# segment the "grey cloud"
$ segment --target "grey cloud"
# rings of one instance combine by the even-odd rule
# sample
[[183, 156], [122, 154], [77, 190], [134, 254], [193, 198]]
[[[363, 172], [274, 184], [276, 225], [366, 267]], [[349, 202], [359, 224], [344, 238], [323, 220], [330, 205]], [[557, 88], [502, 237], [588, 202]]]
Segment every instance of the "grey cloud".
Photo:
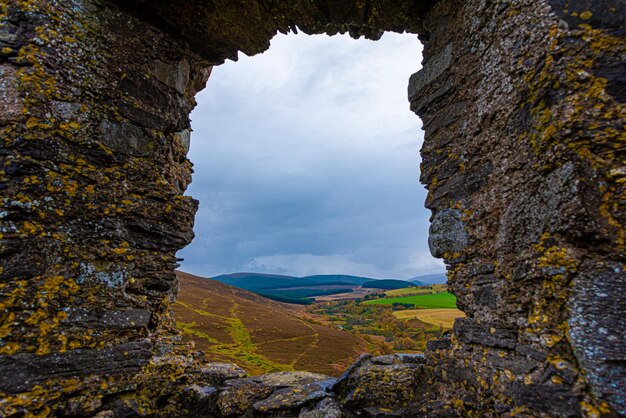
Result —
[[186, 259], [181, 269], [207, 276], [250, 269], [295, 274], [334, 273], [360, 274], [381, 277], [405, 277], [444, 270], [441, 262], [430, 258], [427, 242], [429, 212], [422, 207], [426, 192], [419, 184], [419, 148], [422, 134], [419, 120], [409, 112], [406, 100], [406, 86], [409, 75], [418, 69], [420, 47], [414, 37], [386, 34], [378, 44], [341, 38], [291, 36], [275, 39], [269, 52], [259, 57], [247, 58], [215, 69], [206, 89], [198, 98], [199, 105], [192, 115], [193, 134], [190, 156], [197, 170], [188, 193], [201, 201], [193, 243], [178, 254]]

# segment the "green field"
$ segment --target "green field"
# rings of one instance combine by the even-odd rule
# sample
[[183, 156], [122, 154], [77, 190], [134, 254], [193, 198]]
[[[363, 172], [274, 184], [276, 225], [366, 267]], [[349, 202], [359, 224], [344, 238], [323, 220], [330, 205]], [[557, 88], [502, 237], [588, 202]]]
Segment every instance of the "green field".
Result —
[[431, 309], [441, 309], [445, 308], [452, 309], [456, 308], [456, 297], [448, 292], [442, 292], [442, 293], [419, 295], [414, 295], [401, 297], [376, 299], [363, 302], [365, 304], [392, 305], [395, 303], [407, 304], [411, 304], [418, 308]]
[[423, 294], [428, 294], [444, 292], [448, 289], [446, 284], [435, 284], [428, 286], [412, 287], [392, 290], [386, 291], [385, 294], [388, 297], [394, 297], [414, 295]]

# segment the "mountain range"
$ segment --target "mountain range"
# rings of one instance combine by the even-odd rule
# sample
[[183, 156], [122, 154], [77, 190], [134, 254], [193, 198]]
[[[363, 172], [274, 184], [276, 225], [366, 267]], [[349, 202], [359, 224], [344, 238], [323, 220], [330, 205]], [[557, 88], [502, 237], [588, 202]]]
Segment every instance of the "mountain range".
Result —
[[420, 276], [408, 280], [388, 279], [378, 279], [367, 277], [348, 275], [316, 275], [300, 277], [272, 274], [245, 272], [240, 272], [212, 277], [213, 280], [253, 292], [259, 295], [283, 302], [301, 304], [309, 304], [314, 301], [310, 297], [349, 293], [358, 288], [366, 288], [386, 290], [415, 286], [423, 286], [428, 284], [445, 282], [445, 274]]
[[438, 273], [434, 274], [423, 275], [417, 276], [407, 280], [413, 282], [418, 282], [424, 284], [443, 284], [447, 283], [447, 277], [446, 273]]

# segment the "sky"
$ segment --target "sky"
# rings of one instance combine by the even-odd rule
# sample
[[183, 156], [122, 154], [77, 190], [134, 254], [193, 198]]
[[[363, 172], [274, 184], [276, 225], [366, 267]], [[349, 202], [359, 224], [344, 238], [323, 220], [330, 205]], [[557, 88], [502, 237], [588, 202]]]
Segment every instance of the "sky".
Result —
[[409, 76], [420, 68], [421, 46], [415, 35], [386, 33], [380, 41], [354, 40], [347, 36], [281, 35], [273, 38], [269, 51], [251, 58], [241, 54], [237, 62], [229, 61], [214, 69], [205, 89], [197, 97], [198, 105], [191, 116], [193, 130], [189, 157], [194, 164], [194, 177], [187, 193], [200, 201], [194, 229], [196, 236], [192, 243], [177, 254], [184, 259], [180, 270], [207, 277], [234, 272], [257, 272], [301, 276], [317, 274], [348, 274], [379, 278], [407, 279], [418, 275], [444, 272], [444, 264], [430, 255], [427, 242], [430, 211], [424, 208], [426, 190], [419, 183], [419, 151], [423, 138], [420, 119], [408, 109], [407, 88]]

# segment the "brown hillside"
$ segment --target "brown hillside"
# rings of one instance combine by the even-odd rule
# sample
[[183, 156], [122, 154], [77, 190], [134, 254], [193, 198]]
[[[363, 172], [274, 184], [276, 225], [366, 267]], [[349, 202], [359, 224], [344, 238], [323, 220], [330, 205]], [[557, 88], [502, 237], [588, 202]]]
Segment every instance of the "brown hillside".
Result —
[[252, 374], [277, 371], [303, 370], [334, 375], [338, 375], [359, 354], [367, 350], [367, 342], [349, 333], [312, 322], [305, 317], [300, 307], [276, 302], [247, 291], [212, 280], [177, 271], [180, 282], [180, 289], [178, 299], [173, 308], [178, 328], [182, 331], [185, 341], [194, 341], [196, 349], [204, 350], [210, 360], [236, 363]]

